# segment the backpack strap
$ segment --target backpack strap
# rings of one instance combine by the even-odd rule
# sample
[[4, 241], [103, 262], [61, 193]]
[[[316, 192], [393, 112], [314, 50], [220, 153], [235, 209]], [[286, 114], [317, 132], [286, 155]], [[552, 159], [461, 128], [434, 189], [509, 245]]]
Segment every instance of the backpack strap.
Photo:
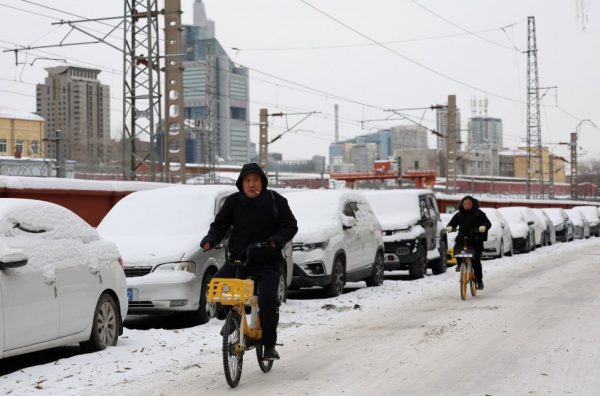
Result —
[[273, 210], [274, 218], [277, 219], [278, 217], [278, 208], [274, 194], [272, 190], [269, 190], [270, 193], [273, 201]]

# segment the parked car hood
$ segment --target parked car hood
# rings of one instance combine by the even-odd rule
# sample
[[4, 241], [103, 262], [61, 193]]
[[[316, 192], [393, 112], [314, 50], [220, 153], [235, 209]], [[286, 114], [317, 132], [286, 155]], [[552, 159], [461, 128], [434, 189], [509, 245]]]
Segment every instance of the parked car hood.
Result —
[[386, 231], [406, 229], [410, 227], [414, 227], [417, 223], [420, 218], [418, 214], [391, 214], [378, 217], [383, 230]]
[[334, 235], [342, 230], [342, 226], [340, 222], [333, 222], [330, 221], [326, 222], [298, 222], [298, 231], [292, 240], [297, 243], [314, 243], [328, 241], [330, 237]]
[[199, 245], [202, 236], [198, 235], [161, 235], [159, 236], [120, 236], [113, 240], [108, 236], [103, 236], [107, 239], [111, 240], [117, 245], [126, 266], [154, 265], [162, 263], [179, 261], [188, 253], [200, 248]]

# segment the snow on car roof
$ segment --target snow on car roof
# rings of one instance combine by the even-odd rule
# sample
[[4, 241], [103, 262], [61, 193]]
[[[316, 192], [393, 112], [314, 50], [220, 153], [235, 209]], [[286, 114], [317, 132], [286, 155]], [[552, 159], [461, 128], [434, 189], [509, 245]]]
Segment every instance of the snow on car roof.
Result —
[[162, 235], [176, 235], [205, 232], [209, 224], [213, 221], [216, 208], [215, 200], [220, 193], [226, 196], [236, 191], [235, 187], [224, 185], [218, 185], [175, 186], [152, 190], [140, 191], [130, 194], [118, 202], [109, 212], [98, 226], [98, 231], [103, 235], [154, 235], [158, 233]]
[[48, 202], [28, 199], [10, 198], [1, 198], [0, 203], [0, 235], [6, 237], [37, 234], [40, 238], [67, 239], [79, 239], [85, 242], [99, 240], [98, 233], [78, 216], [64, 207]]
[[0, 176], [0, 188], [27, 189], [53, 189], [84, 190], [109, 191], [135, 191], [147, 189], [154, 189], [172, 186], [172, 184], [152, 182], [126, 181], [110, 181], [88, 180], [62, 178], [42, 177]]

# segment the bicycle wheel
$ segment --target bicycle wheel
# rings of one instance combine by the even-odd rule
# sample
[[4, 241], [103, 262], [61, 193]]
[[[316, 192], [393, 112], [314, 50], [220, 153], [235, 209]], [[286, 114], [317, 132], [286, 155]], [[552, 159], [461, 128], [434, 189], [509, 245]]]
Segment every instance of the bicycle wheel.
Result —
[[466, 261], [461, 264], [460, 273], [460, 286], [461, 298], [462, 300], [466, 300], [467, 294], [467, 288], [468, 278], [467, 265]]
[[244, 352], [241, 345], [241, 319], [239, 313], [234, 309], [232, 309], [227, 316], [223, 329], [223, 343], [222, 347], [224, 371], [227, 382], [232, 388], [237, 386], [241, 377], [243, 362], [243, 354]]
[[470, 270], [469, 279], [471, 295], [474, 297], [475, 297], [477, 293], [476, 280], [474, 272], [472, 268]]
[[268, 373], [271, 369], [273, 365], [274, 361], [272, 360], [263, 360], [263, 347], [262, 343], [259, 343], [256, 347], [256, 352], [258, 363], [260, 368], [264, 373]]

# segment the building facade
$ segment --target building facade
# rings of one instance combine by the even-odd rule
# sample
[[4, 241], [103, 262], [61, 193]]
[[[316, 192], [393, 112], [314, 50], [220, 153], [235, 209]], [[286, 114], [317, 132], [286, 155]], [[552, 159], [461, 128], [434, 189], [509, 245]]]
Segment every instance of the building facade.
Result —
[[[184, 117], [206, 131], [216, 156], [228, 163], [240, 164], [248, 162], [251, 156], [249, 118], [249, 81], [247, 68], [237, 68], [215, 37], [214, 22], [207, 19], [203, 3], [199, 0], [194, 3], [194, 24], [183, 26], [182, 39], [185, 56], [183, 77], [184, 89]], [[205, 152], [210, 151], [198, 144], [196, 150]]]
[[500, 150], [503, 146], [503, 135], [502, 120], [498, 118], [484, 117], [474, 117], [469, 119], [468, 128], [468, 148], [473, 149], [477, 149], [483, 147], [494, 147]]
[[402, 125], [400, 126], [395, 126], [390, 129], [391, 135], [392, 152], [396, 150], [407, 149], [428, 149], [427, 134], [428, 132], [426, 128], [418, 125]]
[[[101, 84], [98, 78], [100, 70], [84, 68], [75, 66], [60, 66], [46, 68], [48, 75], [44, 84], [36, 85], [37, 107], [37, 113], [46, 120], [45, 137], [50, 139], [55, 138], [57, 130], [61, 131], [63, 142], [65, 158], [83, 163], [96, 165], [106, 163], [109, 157], [110, 137], [110, 91], [108, 85]], [[47, 157], [56, 158], [55, 144], [47, 146]]]
[[0, 156], [7, 156], [37, 158], [42, 158], [44, 155], [44, 119], [38, 115], [22, 111], [7, 107], [0, 107]]

